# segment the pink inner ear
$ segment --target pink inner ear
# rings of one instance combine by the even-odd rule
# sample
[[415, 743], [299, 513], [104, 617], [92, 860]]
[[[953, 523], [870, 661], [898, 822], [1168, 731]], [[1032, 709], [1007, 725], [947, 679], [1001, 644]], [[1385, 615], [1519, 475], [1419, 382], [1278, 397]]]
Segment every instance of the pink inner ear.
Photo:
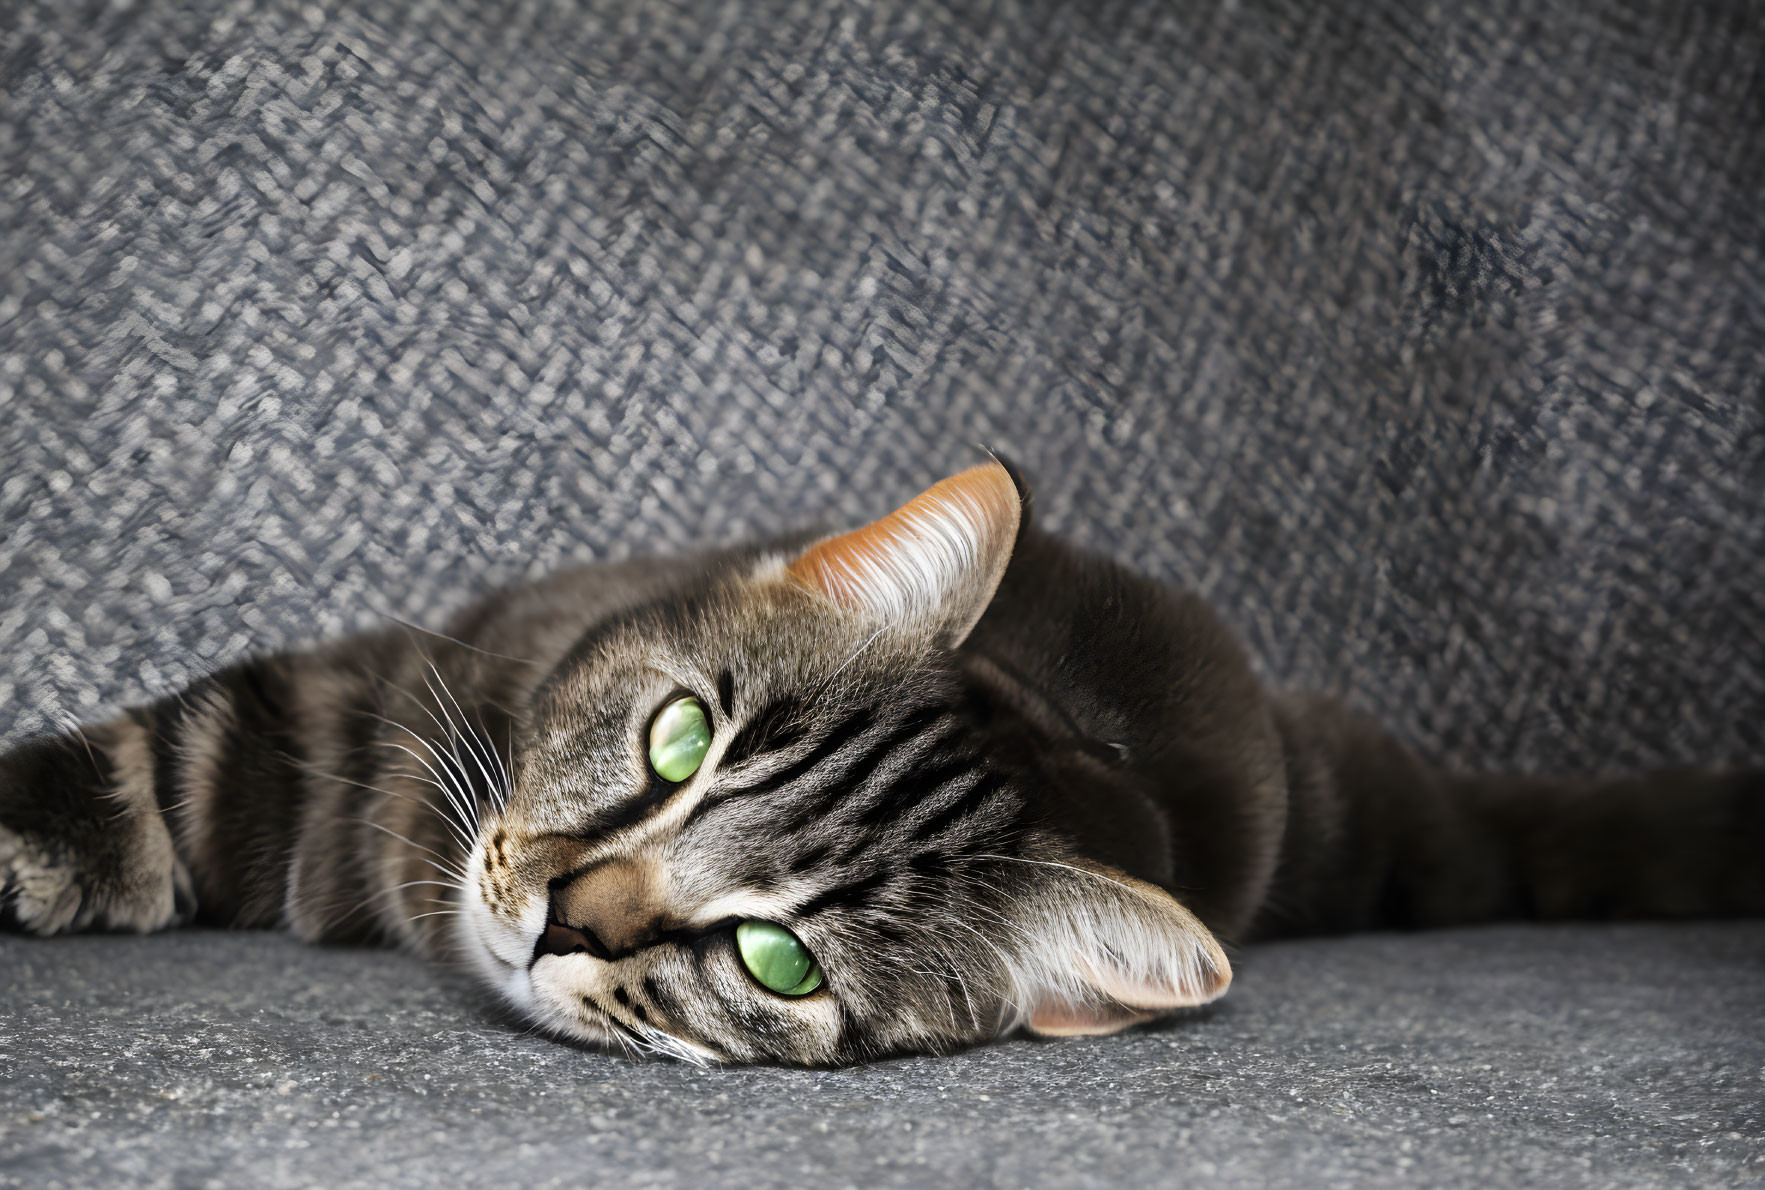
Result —
[[1230, 973], [1222, 973], [1207, 958], [1200, 961], [1201, 986], [1190, 986], [1186, 981], [1168, 982], [1139, 979], [1118, 970], [1101, 967], [1081, 957], [1080, 961], [1089, 984], [1106, 1000], [1101, 1003], [1076, 1003], [1053, 998], [1035, 1006], [1029, 1021], [1029, 1029], [1044, 1036], [1104, 1035], [1154, 1019], [1165, 1011], [1207, 1003], [1218, 996], [1230, 982]]
[[1204, 959], [1200, 970], [1202, 986], [1191, 986], [1186, 982], [1157, 982], [1140, 979], [1119, 971], [1087, 964], [1088, 981], [1104, 996], [1133, 1008], [1157, 1012], [1204, 1004], [1216, 998], [1229, 982], [1229, 975], [1223, 975]]
[[1105, 1035], [1154, 1019], [1157, 1014], [1136, 1012], [1120, 1006], [1108, 1005], [1076, 1005], [1063, 1001], [1050, 1001], [1035, 1007], [1027, 1026], [1035, 1033], [1046, 1036], [1072, 1036]]

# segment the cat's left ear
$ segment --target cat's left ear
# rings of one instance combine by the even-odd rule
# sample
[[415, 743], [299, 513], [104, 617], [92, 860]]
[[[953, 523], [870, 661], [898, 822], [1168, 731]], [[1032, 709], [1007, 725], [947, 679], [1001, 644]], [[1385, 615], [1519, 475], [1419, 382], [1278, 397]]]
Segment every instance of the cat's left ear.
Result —
[[1018, 488], [1005, 466], [989, 461], [941, 481], [892, 514], [862, 528], [821, 541], [788, 563], [787, 572], [792, 579], [879, 627], [927, 628], [951, 648], [963, 640], [987, 608], [1010, 560], [1023, 511]]
[[1233, 976], [1229, 961], [1212, 933], [1168, 892], [1113, 869], [1081, 863], [1036, 865], [1044, 872], [1017, 895], [1011, 942], [1005, 952], [1012, 982], [1011, 994], [1024, 1026], [1037, 1035], [1058, 1036], [1109, 1034], [1174, 1010], [1206, 1003], [1224, 994]]

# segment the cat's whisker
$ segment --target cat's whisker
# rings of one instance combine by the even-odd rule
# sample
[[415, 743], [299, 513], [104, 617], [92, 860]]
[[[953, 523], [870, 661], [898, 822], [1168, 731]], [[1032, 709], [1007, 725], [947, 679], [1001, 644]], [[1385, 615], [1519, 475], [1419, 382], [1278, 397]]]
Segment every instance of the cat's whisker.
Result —
[[532, 659], [492, 651], [468, 643], [445, 633], [420, 625], [391, 613], [378, 609], [373, 609], [376, 613], [408, 630], [435, 637], [472, 652], [497, 659], [545, 668], [545, 663]]
[[454, 876], [464, 883], [469, 880], [467, 874], [453, 866], [451, 860], [446, 856], [412, 840], [404, 835], [370, 819], [357, 818], [350, 820], [381, 831], [422, 852], [425, 852], [442, 862], [434, 864], [445, 874]]
[[508, 725], [508, 734], [507, 749], [504, 755], [502, 770], [503, 783], [498, 792], [499, 812], [507, 813], [508, 799], [514, 792], [514, 777], [512, 769], [514, 755], [513, 736], [514, 722], [511, 716]]
[[617, 1042], [626, 1056], [634, 1058], [639, 1058], [653, 1051], [652, 1047], [629, 1034], [626, 1029], [620, 1027], [617, 1021], [603, 1013], [596, 1012], [596, 1016], [604, 1019], [606, 1025], [601, 1031], [604, 1038], [609, 1038]]
[[710, 1067], [714, 1063], [722, 1060], [706, 1049], [685, 1041], [654, 1026], [643, 1026], [644, 1034], [659, 1050], [668, 1056], [702, 1069]]
[[[961, 963], [949, 962], [946, 970], [953, 976], [962, 992], [971, 1022], [971, 1026], [976, 1029], [980, 1028], [979, 1016], [971, 994]], [[959, 1026], [955, 1014], [955, 1006], [953, 1001], [950, 1005], [952, 1028]]]
[[437, 858], [423, 858], [422, 862], [426, 863], [444, 876], [450, 877], [460, 881], [463, 886], [469, 882], [469, 877], [463, 872], [437, 853], [430, 851], [430, 855]]
[[[328, 928], [335, 930], [348, 923], [365, 911], [374, 908], [387, 898], [413, 886], [434, 885], [463, 892], [463, 886], [455, 882], [414, 880], [370, 893], [356, 901], [348, 910], [339, 917], [326, 919]], [[302, 907], [310, 911], [322, 911], [335, 907], [337, 898], [322, 904], [303, 899]], [[432, 894], [426, 899], [441, 900], [438, 896]]]
[[475, 837], [481, 828], [481, 813], [478, 801], [469, 790], [470, 780], [456, 754], [453, 759], [455, 779], [457, 787], [449, 796], [449, 800], [459, 818], [460, 823], [468, 835]]
[[[315, 776], [404, 801], [435, 813], [449, 828], [456, 840], [469, 852], [475, 844], [475, 840], [460, 829], [460, 825], [439, 806], [427, 799], [415, 797], [405, 793], [322, 770], [315, 765], [291, 754], [283, 752], [279, 754], [290, 763]], [[440, 788], [434, 781], [414, 774], [404, 774], [417, 781]]]
[[[457, 812], [463, 815], [467, 813], [463, 806], [464, 794], [458, 791], [457, 782], [452, 782], [453, 788], [443, 784], [444, 776], [412, 749], [395, 741], [381, 741], [382, 746], [393, 748], [405, 753], [420, 764], [435, 777], [435, 783]], [[475, 816], [469, 816], [470, 828], [475, 831], [477, 825]]]
[[[984, 945], [993, 951], [998, 958], [1003, 968], [1008, 971], [1012, 968], [1011, 960], [1004, 950], [984, 934], [965, 922], [953, 916], [947, 922], [971, 933]], [[1016, 1012], [1022, 1012], [1023, 1008], [1007, 998], [1007, 1002]]]
[[[449, 889], [463, 889], [462, 885], [455, 880], [439, 881], [420, 879], [362, 894], [346, 887], [332, 888], [329, 897], [321, 899], [313, 889], [300, 888], [290, 901], [290, 906], [325, 916], [328, 927], [335, 928], [349, 921], [364, 909], [405, 888], [418, 885], [430, 884]], [[329, 913], [345, 905], [351, 908], [340, 917], [330, 918]], [[433, 867], [434, 862], [425, 858], [420, 861]]]
[[[965, 979], [958, 964], [949, 963], [942, 969], [931, 969], [915, 966], [905, 962], [895, 964], [901, 969], [928, 980], [942, 980], [953, 976], [962, 988], [964, 998], [968, 1003], [971, 1019], [975, 1019], [975, 1027], [978, 1027], [978, 1021]], [[959, 1023], [955, 1011], [955, 1006], [952, 1001], [949, 1005], [949, 1015], [952, 1028], [959, 1028]]]
[[1135, 891], [1129, 885], [1101, 873], [1070, 864], [1060, 862], [994, 854], [975, 853], [967, 858], [1001, 861], [1057, 868], [1087, 876], [1123, 889], [1129, 892]]
[[[483, 752], [485, 746], [477, 731], [442, 676], [437, 666], [431, 659], [428, 663], [430, 672], [458, 713], [461, 721], [461, 734], [467, 736], [468, 753], [472, 755], [485, 779], [486, 787], [494, 787], [495, 782], [484, 763]], [[424, 683], [428, 686], [428, 677]], [[435, 691], [431, 688], [432, 696]]]
[[[435, 714], [426, 701], [407, 688], [396, 683], [384, 675], [371, 672], [372, 677], [428, 716], [442, 734], [448, 734], [448, 726]], [[404, 726], [368, 711], [375, 718], [400, 727]], [[430, 691], [433, 698], [434, 692]]]
[[[424, 700], [382, 675], [370, 675], [415, 705], [434, 723], [440, 733], [451, 741], [457, 733], [449, 714], [445, 723]], [[420, 742], [435, 756], [438, 763], [446, 764], [441, 752], [425, 738], [405, 725], [373, 712], [365, 712], [373, 718], [408, 734]], [[474, 808], [464, 813], [476, 829], [478, 815]], [[445, 714], [446, 710], [433, 688], [429, 687], [430, 696]], [[461, 791], [468, 805], [475, 805], [476, 799]], [[419, 652], [433, 670], [433, 662], [419, 648]], [[460, 765], [457, 751], [453, 757], [454, 765]], [[461, 778], [465, 776], [462, 765]], [[469, 779], [462, 784], [470, 785]]]
[[879, 627], [861, 646], [850, 655], [825, 679], [816, 688], [817, 695], [825, 692], [839, 675], [862, 655], [883, 633], [883, 628]]
[[[456, 772], [448, 766], [449, 757], [443, 754], [429, 739], [406, 725], [375, 714], [375, 718], [398, 731], [402, 732], [424, 747], [447, 772], [451, 789], [459, 796], [454, 808], [469, 820], [475, 816], [468, 809], [472, 800], [465, 786], [469, 784], [463, 771]], [[431, 714], [431, 719], [435, 721], [438, 729], [449, 734], [452, 728], [443, 724]], [[425, 763], [426, 768], [439, 779], [441, 775]], [[460, 764], [456, 753], [451, 759], [456, 767]], [[383, 745], [394, 741], [378, 741]]]
[[[370, 894], [365, 898], [362, 907], [367, 907], [377, 905], [389, 899], [395, 899], [408, 888], [429, 885], [451, 890], [457, 892], [461, 891], [461, 886], [450, 882], [423, 880], [415, 880], [384, 888]], [[432, 902], [439, 902], [446, 908], [458, 911], [457, 906], [448, 905], [446, 899], [437, 894], [429, 893], [422, 899]]]
[[420, 862], [425, 864], [442, 876], [458, 879], [462, 890], [467, 886], [467, 879], [450, 870], [434, 860], [423, 857], [418, 857]]
[[79, 740], [93, 768], [94, 773], [102, 784], [105, 780], [105, 774], [98, 761], [84, 727], [63, 709], [60, 713], [67, 719], [62, 725], [64, 731], [71, 731]]
[[[470, 735], [475, 738], [478, 733], [466, 719], [463, 709], [448, 688], [433, 660], [419, 645], [418, 652], [460, 714], [462, 721], [458, 724], [426, 674], [423, 681], [431, 699], [445, 718], [438, 717], [428, 702], [382, 676], [377, 675], [381, 681], [418, 707], [431, 721], [448, 741], [452, 766], [457, 769], [461, 787], [471, 785], [458, 751], [460, 737]], [[376, 717], [410, 734], [421, 742], [444, 767], [449, 767], [449, 760], [429, 741], [407, 727], [380, 716]], [[460, 793], [467, 806], [462, 810], [463, 816], [470, 820], [474, 831], [479, 826], [477, 806], [478, 799], [462, 788]], [[489, 792], [495, 794], [495, 782], [479, 760], [479, 768], [484, 774]], [[476, 749], [468, 746], [468, 754], [476, 756]]]
[[447, 737], [448, 749], [445, 753], [431, 740], [406, 727], [402, 729], [432, 754], [448, 780], [448, 788], [444, 790], [455, 810], [467, 824], [475, 826], [477, 814], [475, 807], [476, 800], [471, 791], [471, 780], [459, 756], [451, 724], [444, 726], [438, 722], [438, 727]]

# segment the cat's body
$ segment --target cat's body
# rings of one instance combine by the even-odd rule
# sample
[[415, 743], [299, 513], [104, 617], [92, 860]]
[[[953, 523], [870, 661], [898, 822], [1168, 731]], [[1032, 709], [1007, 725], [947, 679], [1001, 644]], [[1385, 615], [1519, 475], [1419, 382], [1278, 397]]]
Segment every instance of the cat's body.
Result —
[[[1605, 784], [1445, 777], [1330, 700], [1265, 691], [1226, 629], [1204, 605], [1020, 524], [1019, 493], [995, 464], [946, 482], [877, 526], [819, 543], [807, 538], [691, 558], [583, 568], [491, 596], [435, 633], [402, 626], [317, 649], [238, 663], [176, 696], [69, 737], [31, 741], [0, 759], [0, 873], [12, 917], [26, 929], [159, 928], [196, 915], [215, 924], [288, 927], [307, 940], [391, 941], [471, 968], [526, 1015], [561, 1034], [624, 1041], [686, 1057], [828, 1062], [966, 1044], [1022, 1023], [1044, 1034], [1106, 1031], [1220, 994], [1230, 978], [1217, 938], [1526, 916], [1765, 915], [1765, 776], [1693, 772]], [[814, 973], [790, 990], [767, 983], [735, 929], [747, 921], [786, 932]], [[691, 703], [709, 726], [687, 776], [667, 781], [656, 734], [665, 708]]]

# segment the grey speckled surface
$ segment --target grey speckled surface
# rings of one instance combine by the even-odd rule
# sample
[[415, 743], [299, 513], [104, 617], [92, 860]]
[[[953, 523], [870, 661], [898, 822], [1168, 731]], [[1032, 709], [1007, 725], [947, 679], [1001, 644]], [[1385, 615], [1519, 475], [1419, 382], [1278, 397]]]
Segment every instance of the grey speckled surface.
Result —
[[510, 1029], [445, 980], [397, 954], [309, 949], [280, 936], [203, 934], [35, 942], [0, 938], [0, 1185], [41, 1188], [107, 1185], [687, 1186], [1150, 1185], [1765, 1185], [1765, 923], [1720, 925], [1514, 928], [1272, 944], [1243, 955], [1235, 991], [1215, 1011], [1153, 1031], [1068, 1043], [1013, 1042], [944, 1059], [913, 1059], [846, 1071], [703, 1070], [580, 1051]]

